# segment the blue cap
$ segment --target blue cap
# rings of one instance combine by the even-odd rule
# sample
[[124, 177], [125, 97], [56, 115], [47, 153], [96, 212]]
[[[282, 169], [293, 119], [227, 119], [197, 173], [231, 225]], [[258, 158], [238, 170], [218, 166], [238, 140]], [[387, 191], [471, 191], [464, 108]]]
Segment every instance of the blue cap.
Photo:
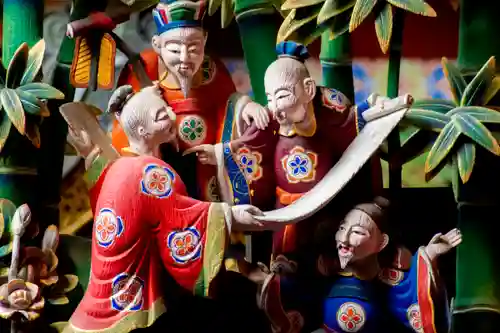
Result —
[[287, 57], [295, 59], [303, 63], [310, 57], [307, 47], [299, 43], [291, 41], [283, 41], [276, 45], [276, 51], [278, 55], [278, 58]]

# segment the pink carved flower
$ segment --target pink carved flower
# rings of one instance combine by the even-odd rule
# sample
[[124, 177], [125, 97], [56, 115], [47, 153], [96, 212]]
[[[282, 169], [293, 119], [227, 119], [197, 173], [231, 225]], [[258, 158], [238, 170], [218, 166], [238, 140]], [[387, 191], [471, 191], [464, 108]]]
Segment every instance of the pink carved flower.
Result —
[[165, 190], [166, 184], [168, 180], [167, 176], [157, 171], [153, 171], [151, 174], [151, 178], [149, 184], [150, 191], [151, 190], [155, 190], [159, 192], [164, 192]]
[[350, 330], [354, 329], [357, 325], [363, 322], [363, 319], [361, 315], [357, 313], [355, 308], [351, 306], [349, 306], [345, 311], [345, 312], [341, 314], [339, 318], [341, 322], [343, 322], [349, 330]]
[[18, 279], [14, 279], [7, 283], [0, 286], [0, 318], [9, 319], [15, 314], [20, 314], [29, 321], [36, 319], [40, 316], [40, 313], [44, 306], [44, 300], [40, 295], [38, 286], [34, 284]]

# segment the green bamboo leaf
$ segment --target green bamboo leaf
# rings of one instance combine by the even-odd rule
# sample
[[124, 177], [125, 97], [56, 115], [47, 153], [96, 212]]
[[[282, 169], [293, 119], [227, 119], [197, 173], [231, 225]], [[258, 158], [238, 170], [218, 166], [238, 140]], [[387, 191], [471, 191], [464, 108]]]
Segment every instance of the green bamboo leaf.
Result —
[[416, 14], [426, 16], [433, 17], [437, 17], [436, 13], [432, 7], [425, 2], [421, 0], [387, 0], [387, 2], [394, 6], [398, 7]]
[[488, 123], [492, 124], [496, 124], [500, 123], [500, 112], [495, 110], [484, 107], [476, 106], [472, 106], [468, 107], [459, 107], [454, 109], [446, 114], [451, 117], [455, 114], [465, 114], [475, 118], [482, 123], [488, 124]]
[[20, 89], [16, 89], [16, 93], [17, 93], [21, 101], [24, 111], [30, 114], [35, 115], [41, 115], [49, 113], [50, 114], [46, 105], [32, 94], [27, 92]]
[[457, 106], [453, 101], [442, 99], [426, 99], [422, 100], [418, 100], [413, 103], [411, 107], [413, 109], [421, 109], [433, 111], [445, 114], [453, 109]]
[[475, 144], [468, 142], [459, 147], [456, 154], [457, 158], [457, 166], [459, 173], [461, 179], [464, 184], [470, 179], [471, 174], [474, 167], [476, 155], [476, 151]]
[[20, 82], [27, 65], [27, 61], [29, 52], [29, 48], [27, 43], [22, 43], [16, 51], [13, 56], [8, 66], [6, 77], [6, 87], [10, 88], [14, 88], [18, 86]]
[[405, 116], [404, 122], [423, 129], [439, 132], [442, 129], [451, 121], [450, 117], [444, 114], [434, 111], [418, 109], [411, 108]]
[[460, 102], [460, 106], [464, 106], [481, 105], [488, 90], [492, 82], [495, 75], [496, 65], [494, 56], [489, 59], [470, 82], [465, 89]]
[[64, 277], [65, 281], [63, 289], [64, 292], [67, 293], [71, 291], [77, 287], [79, 281], [77, 276], [75, 275], [66, 274]]
[[392, 6], [388, 3], [386, 3], [380, 12], [376, 17], [375, 21], [375, 25], [376, 33], [381, 50], [385, 54], [389, 47], [391, 39], [393, 27], [393, 15]]
[[62, 92], [48, 84], [39, 82], [33, 82], [35, 83], [30, 83], [19, 87], [18, 89], [23, 90], [21, 91], [27, 92], [33, 95], [39, 99], [64, 99], [64, 95]]
[[458, 202], [459, 197], [460, 183], [460, 177], [458, 169], [458, 159], [456, 155], [455, 154], [452, 158], [452, 164], [451, 168], [452, 176], [452, 188], [455, 200]]
[[[311, 7], [307, 8], [295, 9], [291, 10], [289, 14], [285, 19], [282, 24], [278, 32], [277, 38], [278, 42], [284, 41], [292, 35], [293, 33], [302, 28], [307, 24], [316, 19], [317, 16], [322, 6], [321, 4]], [[315, 21], [313, 25], [316, 25]]]
[[350, 22], [349, 31], [350, 32], [354, 31], [366, 18], [371, 12], [377, 3], [377, 0], [357, 0], [353, 9]]
[[482, 103], [483, 105], [487, 105], [494, 96], [496, 96], [500, 89], [500, 76], [495, 76], [497, 77], [494, 77], [489, 87], [484, 95], [483, 101]]
[[465, 89], [466, 89], [467, 84], [460, 71], [456, 66], [448, 61], [444, 56], [442, 59], [442, 68], [445, 75], [449, 84], [454, 100], [458, 106], [460, 102]]
[[391, 163], [396, 163], [396, 165], [403, 165], [409, 162], [424, 153], [429, 146], [434, 142], [438, 135], [438, 133], [421, 130], [417, 129], [402, 143], [401, 148], [397, 150], [395, 154], [391, 154], [390, 159]]
[[24, 135], [25, 133], [26, 120], [25, 115], [21, 101], [15, 90], [7, 88], [5, 88], [0, 91], [0, 101], [8, 117], [12, 123], [16, 128], [20, 134]]
[[7, 115], [3, 114], [4, 115], [0, 115], [0, 153], [3, 148], [4, 147], [9, 135], [12, 123]]
[[39, 129], [38, 125], [30, 123], [27, 123], [26, 128], [26, 136], [32, 143], [36, 148], [40, 148], [41, 144], [41, 138]]
[[323, 5], [318, 15], [317, 20], [317, 24], [321, 24], [333, 17], [342, 13], [348, 10], [353, 7], [354, 7], [356, 0], [326, 0]]
[[348, 32], [349, 30], [350, 19], [352, 11], [353, 10], [350, 10], [337, 15], [327, 22], [331, 22], [329, 27], [330, 31], [330, 38], [328, 39], [332, 40], [343, 34]]
[[66, 296], [62, 295], [58, 295], [53, 298], [48, 298], [49, 303], [50, 303], [53, 305], [64, 305], [69, 304], [69, 300]]
[[50, 327], [56, 330], [57, 332], [58, 333], [62, 333], [64, 330], [69, 324], [68, 322], [55, 322], [50, 324]]
[[229, 26], [234, 17], [234, 11], [233, 0], [223, 0], [221, 6], [221, 28], [225, 28]]
[[0, 199], [0, 214], [4, 222], [4, 232], [2, 242], [4, 245], [0, 246], [0, 258], [4, 257], [12, 252], [12, 245], [13, 235], [12, 228], [13, 218], [16, 210], [16, 206], [10, 200], [6, 199]]
[[286, 1], [285, 1], [281, 8], [283, 10], [288, 10], [295, 9], [312, 6], [323, 3], [324, 0], [288, 0]]
[[430, 173], [440, 165], [447, 156], [453, 147], [458, 138], [460, 134], [460, 130], [456, 127], [455, 122], [449, 122], [443, 129], [436, 140], [428, 154], [425, 164], [425, 173]]
[[465, 113], [456, 113], [451, 117], [452, 121], [460, 132], [467, 136], [475, 142], [491, 152], [496, 155], [500, 155], [500, 147], [498, 143], [494, 137], [491, 133], [480, 121], [473, 117]]
[[208, 12], [209, 16], [211, 16], [215, 14], [219, 7], [221, 7], [222, 1], [224, 0], [209, 0], [208, 7]]
[[45, 41], [42, 39], [34, 45], [29, 51], [26, 68], [23, 75], [21, 80], [20, 85], [25, 85], [25, 84], [33, 82], [37, 76], [41, 68], [44, 56], [45, 50]]

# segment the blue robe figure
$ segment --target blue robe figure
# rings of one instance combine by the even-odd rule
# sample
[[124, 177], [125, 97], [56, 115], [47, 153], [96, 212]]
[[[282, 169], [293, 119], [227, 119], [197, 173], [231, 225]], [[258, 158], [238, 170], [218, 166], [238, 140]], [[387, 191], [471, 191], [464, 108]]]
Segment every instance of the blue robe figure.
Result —
[[351, 274], [341, 273], [331, 286], [329, 294], [324, 303], [324, 331], [337, 333], [348, 332], [370, 333], [389, 332], [405, 332], [434, 333], [449, 332], [450, 322], [445, 289], [441, 287], [425, 251], [421, 247], [407, 264], [400, 263], [398, 268], [383, 268], [377, 278], [371, 281], [361, 280]]

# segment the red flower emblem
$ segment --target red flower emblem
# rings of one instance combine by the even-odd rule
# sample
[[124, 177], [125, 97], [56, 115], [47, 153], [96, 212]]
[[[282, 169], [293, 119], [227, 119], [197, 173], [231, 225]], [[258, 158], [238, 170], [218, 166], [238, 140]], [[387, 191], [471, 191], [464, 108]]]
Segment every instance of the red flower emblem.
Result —
[[168, 176], [157, 171], [152, 171], [150, 175], [150, 180], [148, 184], [149, 190], [154, 191], [161, 193], [165, 192], [167, 181], [168, 183]]
[[196, 245], [194, 242], [193, 236], [192, 234], [188, 234], [183, 237], [180, 237], [175, 240], [175, 246], [177, 255], [182, 256], [184, 256], [193, 251], [194, 251]]
[[103, 215], [99, 221], [96, 226], [96, 230], [99, 234], [102, 241], [108, 241], [113, 235], [116, 231], [116, 224], [112, 217], [108, 215]]
[[340, 308], [337, 316], [337, 320], [340, 326], [345, 330], [349, 332], [356, 332], [363, 327], [365, 319], [365, 315], [364, 310], [359, 304], [349, 302], [343, 304]]
[[420, 310], [418, 304], [414, 304], [408, 308], [408, 310], [407, 314], [408, 320], [413, 329], [417, 332], [423, 332], [423, 328]]

